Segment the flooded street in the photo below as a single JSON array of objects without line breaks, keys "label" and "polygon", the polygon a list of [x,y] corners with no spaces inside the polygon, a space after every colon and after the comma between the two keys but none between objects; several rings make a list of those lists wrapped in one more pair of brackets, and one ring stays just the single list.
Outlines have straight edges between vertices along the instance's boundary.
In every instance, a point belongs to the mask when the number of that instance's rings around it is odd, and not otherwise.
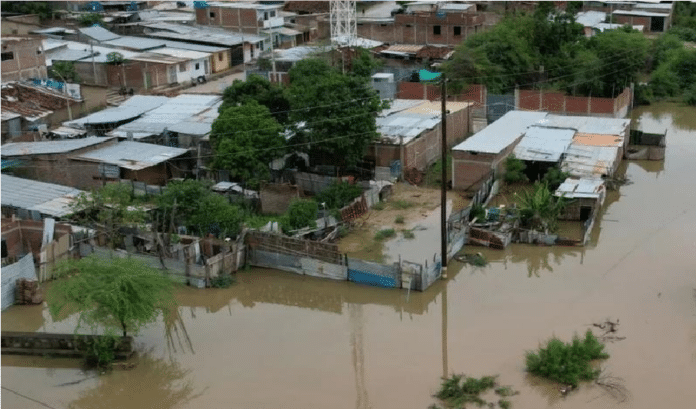
[{"label": "flooded street", "polygon": [[[55,408],[235,408],[426,409],[442,375],[455,372],[475,376],[498,374],[501,384],[511,385],[522,393],[511,398],[514,409],[616,407],[630,409],[691,407],[696,400],[696,193],[693,180],[696,171],[696,110],[666,104],[637,109],[633,118],[641,117],[638,128],[651,133],[668,130],[665,162],[632,162],[622,165],[630,183],[608,196],[587,248],[512,246],[503,251],[468,247],[483,252],[491,264],[482,268],[466,267],[451,261],[447,280],[436,283],[424,293],[389,290],[260,269],[238,272],[238,284],[226,290],[184,288],[178,293],[180,319],[166,324],[162,320],[149,326],[135,339],[139,353],[136,368],[102,375],[82,371],[78,360],[2,356],[2,386]],[[620,320],[618,334],[626,339],[606,345],[610,358],[602,363],[608,372],[623,379],[631,399],[620,405],[599,388],[586,384],[564,398],[557,389],[524,373],[524,353],[553,335],[566,339],[607,318]],[[76,317],[53,323],[44,306],[15,306],[2,313],[2,330],[72,332]],[[46,407],[3,389],[2,407],[36,409]],[[438,250],[438,231],[407,244]],[[395,249],[396,242],[385,244],[385,253],[421,252],[411,247]]]}]

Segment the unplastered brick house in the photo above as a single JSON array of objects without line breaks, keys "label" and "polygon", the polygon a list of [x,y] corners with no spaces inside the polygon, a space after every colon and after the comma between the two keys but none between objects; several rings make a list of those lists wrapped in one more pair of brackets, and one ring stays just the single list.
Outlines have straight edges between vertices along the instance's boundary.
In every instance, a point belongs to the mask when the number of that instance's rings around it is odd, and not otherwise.
[{"label": "unplastered brick house", "polygon": [[12,81],[27,80],[33,78],[47,78],[47,73],[46,62],[42,47],[42,38],[25,36],[2,37],[1,69],[3,82]]}]

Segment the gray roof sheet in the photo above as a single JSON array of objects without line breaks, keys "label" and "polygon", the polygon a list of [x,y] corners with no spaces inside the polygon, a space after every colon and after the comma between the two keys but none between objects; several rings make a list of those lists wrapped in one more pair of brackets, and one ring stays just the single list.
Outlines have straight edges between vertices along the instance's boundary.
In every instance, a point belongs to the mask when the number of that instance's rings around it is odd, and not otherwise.
[{"label": "gray roof sheet", "polygon": [[612,14],[621,15],[645,16],[648,17],[668,17],[668,9],[664,12],[654,12],[638,10],[614,10]]},{"label": "gray roof sheet", "polygon": [[78,50],[66,48],[62,48],[53,50],[46,53],[46,58],[53,60],[62,61],[77,61],[87,57],[89,57],[93,54],[89,51],[83,50]]},{"label": "gray roof sheet", "polygon": [[570,199],[575,198],[599,198],[603,190],[604,180],[600,179],[586,179],[588,178],[575,179],[567,178],[558,188],[555,193],[556,196],[563,196]]},{"label": "gray roof sheet", "polygon": [[86,138],[71,140],[50,141],[36,142],[26,142],[10,143],[3,145],[0,152],[2,157],[6,157],[48,154],[65,153],[102,143],[112,138],[98,137],[94,136]]},{"label": "gray roof sheet", "polygon": [[176,148],[159,145],[129,141],[124,141],[115,145],[88,152],[77,157],[86,160],[116,165],[120,167],[132,170],[138,170],[153,166],[168,160],[182,155],[188,152],[186,149]]},{"label": "gray roof sheet", "polygon": [[603,23],[606,18],[606,13],[599,11],[587,11],[583,12],[577,13],[575,22],[581,24],[586,27],[592,27],[599,23]]},{"label": "gray roof sheet", "polygon": [[534,112],[513,110],[508,112],[502,117],[485,128],[454,147],[453,150],[462,151],[468,151],[486,153],[493,153],[497,154],[513,143],[516,139],[523,135],[528,127],[539,123],[547,116],[547,112]]},{"label": "gray roof sheet", "polygon": [[519,159],[529,161],[559,162],[562,156],[571,143],[576,131],[571,129],[546,128],[535,126],[531,126],[525,133],[519,144],[515,147],[514,152],[515,156]]},{"label": "gray roof sheet", "polygon": [[38,211],[43,214],[58,217],[72,213],[70,205],[74,200],[82,191],[71,187],[25,179],[3,174],[1,177],[1,201],[3,206],[8,206],[12,207]]},{"label": "gray roof sheet", "polygon": [[150,37],[165,38],[173,40],[202,42],[223,45],[228,47],[242,44],[242,42],[253,43],[263,41],[266,37],[250,34],[242,34],[235,32],[222,29],[212,28],[200,26],[195,27],[184,25],[165,23],[151,23],[144,26],[154,29],[161,30],[145,34]]},{"label": "gray roof sheet", "polygon": [[[377,131],[381,134],[383,142],[400,144],[402,140],[405,145],[425,131],[434,128],[441,122],[441,115],[439,107],[439,102],[433,102],[425,100],[411,100],[397,99],[392,101],[389,108],[382,111],[376,119]],[[467,103],[452,102],[450,105],[450,111],[455,112],[467,106]]]},{"label": "gray roof sheet", "polygon": [[178,49],[197,51],[206,52],[210,52],[212,53],[225,51],[229,48],[225,47],[204,45],[189,43],[181,41],[177,41],[168,39],[160,39],[165,43],[167,47]]},{"label": "gray roof sheet", "polygon": [[79,31],[83,34],[93,38],[98,41],[107,41],[115,39],[120,37],[120,36],[105,29],[101,27],[95,26],[89,27],[79,28]]},{"label": "gray roof sheet", "polygon": [[194,121],[193,117],[207,111],[220,103],[222,97],[214,95],[182,94],[174,98],[169,99],[167,103],[159,107],[148,112],[141,117],[132,122],[120,126],[114,130],[111,134],[117,136],[126,137],[128,132],[132,132],[135,139],[139,139],[154,135],[158,135],[162,133],[165,128],[170,129],[175,125],[181,122]]},{"label": "gray roof sheet", "polygon": [[88,124],[98,124],[119,122],[130,119],[134,119],[146,112],[156,108],[166,103],[169,98],[164,96],[155,96],[135,95],[117,107],[106,109],[76,120],[64,123],[73,127],[82,127]]},{"label": "gray roof sheet", "polygon": [[540,121],[542,125],[548,127],[569,128],[576,129],[579,133],[595,134],[622,135],[631,123],[631,119],[617,118],[592,117],[584,116],[568,116],[548,114],[545,120]]},{"label": "gray roof sheet", "polygon": [[583,178],[600,178],[604,175],[610,175],[614,167],[617,157],[619,148],[615,146],[590,146],[573,143],[566,151],[561,166],[561,170],[570,173],[571,176]]},{"label": "gray roof sheet", "polygon": [[119,38],[105,42],[102,44],[114,47],[125,48],[135,50],[146,50],[164,47],[166,46],[165,41],[157,39],[142,37],[123,36]]}]

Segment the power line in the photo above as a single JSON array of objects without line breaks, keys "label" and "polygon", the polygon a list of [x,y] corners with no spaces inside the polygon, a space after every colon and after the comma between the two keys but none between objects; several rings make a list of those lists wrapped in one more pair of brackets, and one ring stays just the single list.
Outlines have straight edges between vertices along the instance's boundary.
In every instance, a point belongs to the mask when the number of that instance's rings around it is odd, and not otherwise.
[{"label": "power line", "polygon": [[22,394],[16,391],[11,389],[4,386],[2,386],[2,389],[6,390],[26,399],[32,401],[45,407],[51,409],[58,409],[45,403],[32,398]]}]

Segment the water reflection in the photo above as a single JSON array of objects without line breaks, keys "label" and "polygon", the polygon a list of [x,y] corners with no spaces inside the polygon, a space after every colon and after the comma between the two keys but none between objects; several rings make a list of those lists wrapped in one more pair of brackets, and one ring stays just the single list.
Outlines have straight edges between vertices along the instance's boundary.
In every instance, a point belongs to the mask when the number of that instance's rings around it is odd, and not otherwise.
[{"label": "water reflection", "polygon": [[352,363],[354,372],[356,388],[356,409],[366,409],[370,408],[368,395],[365,378],[365,364],[363,328],[364,328],[364,319],[362,305],[352,304],[348,305],[351,328],[350,342]]},{"label": "water reflection", "polygon": [[[167,349],[170,355],[181,351],[183,352],[187,350],[194,354],[195,352],[184,322],[180,313],[180,308],[174,308],[169,313],[164,315],[165,338],[167,342]],[[178,344],[179,349],[176,348]]]},{"label": "water reflection", "polygon": [[542,270],[551,273],[555,272],[552,263],[558,267],[567,257],[580,258],[580,264],[585,251],[584,247],[538,246],[522,244],[513,244],[504,250],[492,250],[486,249],[481,251],[490,263],[501,263],[507,269],[508,263],[515,264],[525,264],[527,268],[528,277],[535,277],[540,278]]},{"label": "water reflection", "polygon": [[549,407],[555,406],[565,397],[560,391],[558,384],[541,378],[537,376],[529,374],[524,375],[524,384],[534,390],[541,397],[545,398]]},{"label": "water reflection", "polygon": [[[660,103],[647,106],[638,107],[633,111],[632,116],[636,121],[637,126],[643,126],[646,128],[638,127],[633,127],[648,132],[664,132],[665,129],[669,129],[670,125],[678,130],[696,130],[696,115],[694,115],[694,108],[687,106],[671,103]],[[661,123],[659,127],[646,125],[650,120]],[[669,139],[669,131],[668,133],[668,141]]]},{"label": "water reflection", "polygon": [[110,373],[99,377],[98,386],[82,392],[79,397],[70,404],[69,408],[88,408],[92,409],[105,408],[113,409],[138,407],[143,408],[159,408],[163,409],[179,407],[203,395],[207,388],[196,392],[190,379],[186,379],[191,371],[182,369],[178,362],[153,358],[151,351],[139,356],[137,360],[137,366],[131,370],[115,370]]}]

